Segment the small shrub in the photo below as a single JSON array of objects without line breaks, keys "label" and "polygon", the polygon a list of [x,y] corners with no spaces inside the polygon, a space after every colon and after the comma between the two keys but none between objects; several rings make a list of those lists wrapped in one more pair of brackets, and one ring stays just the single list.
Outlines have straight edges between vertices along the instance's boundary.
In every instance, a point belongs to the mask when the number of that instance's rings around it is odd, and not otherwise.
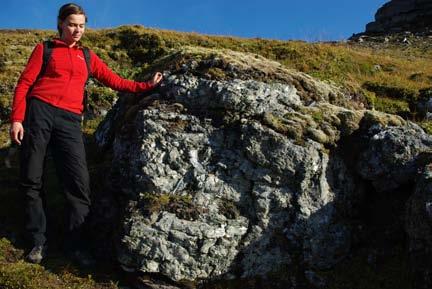
[{"label": "small shrub", "polygon": [[419,123],[419,124],[423,129],[425,132],[432,135],[432,120],[425,120]]},{"label": "small shrub", "polygon": [[149,193],[145,193],[140,195],[140,199],[138,205],[141,209],[144,214],[148,215],[162,211],[166,211],[175,214],[178,218],[186,220],[197,220],[201,214],[206,213],[208,210],[205,208],[200,207],[193,203],[192,199],[186,195],[173,195],[163,194]]},{"label": "small shrub", "polygon": [[406,101],[402,100],[400,100],[384,97],[377,97],[374,104],[374,107],[376,110],[392,114],[396,114],[402,116],[402,117],[406,117],[411,115],[411,111],[409,105]]}]

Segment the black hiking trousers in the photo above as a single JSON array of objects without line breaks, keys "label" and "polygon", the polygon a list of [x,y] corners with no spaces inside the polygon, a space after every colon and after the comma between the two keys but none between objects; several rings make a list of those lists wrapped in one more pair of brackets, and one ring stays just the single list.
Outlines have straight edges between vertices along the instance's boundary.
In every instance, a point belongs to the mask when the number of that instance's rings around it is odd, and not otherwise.
[{"label": "black hiking trousers", "polygon": [[66,225],[65,244],[66,248],[76,246],[82,242],[82,227],[89,213],[90,201],[90,194],[89,177],[84,146],[81,129],[81,116],[77,114],[52,106],[35,98],[29,98],[27,105],[24,123],[24,135],[21,153],[21,170],[19,187],[26,199],[26,228],[33,246],[42,245],[47,241],[46,234],[45,194],[43,177],[48,149],[50,149],[56,168],[57,173],[63,186],[66,200],[65,210],[66,216]]}]

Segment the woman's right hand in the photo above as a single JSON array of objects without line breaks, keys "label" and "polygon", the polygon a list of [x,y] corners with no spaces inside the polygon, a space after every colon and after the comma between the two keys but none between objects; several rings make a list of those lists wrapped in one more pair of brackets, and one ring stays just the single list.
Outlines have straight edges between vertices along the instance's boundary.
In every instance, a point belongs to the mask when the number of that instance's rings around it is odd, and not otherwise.
[{"label": "woman's right hand", "polygon": [[158,86],[161,82],[163,77],[163,74],[161,72],[157,72],[153,74],[151,81],[152,86],[154,87]]},{"label": "woman's right hand", "polygon": [[21,122],[12,122],[10,126],[10,136],[13,142],[19,145],[20,145],[24,135],[24,130],[23,126]]}]

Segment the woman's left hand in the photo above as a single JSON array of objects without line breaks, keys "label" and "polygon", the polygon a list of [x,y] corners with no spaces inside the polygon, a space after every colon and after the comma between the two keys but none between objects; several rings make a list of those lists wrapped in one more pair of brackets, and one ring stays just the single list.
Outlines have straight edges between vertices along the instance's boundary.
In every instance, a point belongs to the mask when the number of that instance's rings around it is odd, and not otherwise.
[{"label": "woman's left hand", "polygon": [[158,86],[161,82],[163,77],[163,74],[161,72],[157,72],[153,74],[151,81],[152,86],[154,87]]}]

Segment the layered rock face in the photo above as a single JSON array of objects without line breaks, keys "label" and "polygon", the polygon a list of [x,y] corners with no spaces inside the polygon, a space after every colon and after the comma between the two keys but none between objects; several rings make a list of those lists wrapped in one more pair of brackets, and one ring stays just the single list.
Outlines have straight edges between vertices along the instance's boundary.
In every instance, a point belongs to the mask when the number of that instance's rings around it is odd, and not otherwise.
[{"label": "layered rock face", "polygon": [[[373,193],[390,192],[413,182],[425,164],[417,160],[432,149],[432,138],[415,125],[398,117],[371,111],[350,109],[351,100],[337,88],[300,73],[286,69],[279,64],[254,55],[204,49],[200,50],[185,48],[161,59],[157,65],[165,71],[164,84],[156,94],[140,99],[120,100],[96,133],[99,145],[112,149],[113,159],[110,180],[114,195],[121,197],[124,211],[118,256],[119,263],[128,270],[163,274],[173,280],[209,280],[217,278],[250,278],[284,270],[292,274],[284,286],[312,288],[326,283],[315,272],[332,268],[349,255],[360,233],[358,220],[368,187]],[[414,218],[423,210],[422,203],[410,211]],[[408,225],[413,235],[419,234],[416,225]],[[418,190],[423,192],[425,186],[420,184]],[[308,286],[299,282],[302,277]]]},{"label": "layered rock face", "polygon": [[376,12],[375,21],[366,25],[366,34],[380,33],[405,32],[405,31],[416,32],[430,32],[432,29],[432,0],[392,0],[384,5]]}]

